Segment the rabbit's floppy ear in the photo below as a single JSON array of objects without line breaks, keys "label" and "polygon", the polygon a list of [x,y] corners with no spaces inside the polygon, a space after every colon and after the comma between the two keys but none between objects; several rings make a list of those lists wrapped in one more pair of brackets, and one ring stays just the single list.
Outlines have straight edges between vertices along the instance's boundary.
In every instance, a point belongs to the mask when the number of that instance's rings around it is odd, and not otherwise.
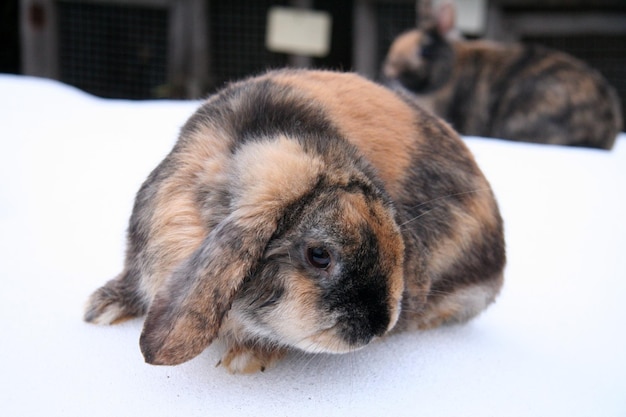
[{"label": "rabbit's floppy ear", "polygon": [[216,336],[222,321],[245,278],[252,273],[262,256],[288,206],[308,192],[314,187],[322,170],[320,161],[307,155],[296,142],[283,137],[275,140],[254,142],[240,149],[235,156],[231,169],[231,212],[208,235],[200,246],[169,278],[167,283],[159,290],[148,311],[140,341],[140,346],[146,362],[153,364],[175,365],[191,359],[201,353]]},{"label": "rabbit's floppy ear", "polygon": [[446,1],[438,6],[436,13],[436,25],[438,33],[444,37],[448,34],[454,29],[456,21],[456,12],[454,4],[450,1]]},{"label": "rabbit's floppy ear", "polygon": [[211,232],[197,250],[170,276],[168,281],[157,294],[147,314],[140,340],[141,350],[147,363],[158,365],[176,365],[191,359],[201,353],[216,336],[223,318],[230,307],[233,299],[244,279],[260,259],[267,243],[273,234],[275,221],[269,218],[260,219],[255,230],[251,231],[242,225],[235,212],[219,224]]}]

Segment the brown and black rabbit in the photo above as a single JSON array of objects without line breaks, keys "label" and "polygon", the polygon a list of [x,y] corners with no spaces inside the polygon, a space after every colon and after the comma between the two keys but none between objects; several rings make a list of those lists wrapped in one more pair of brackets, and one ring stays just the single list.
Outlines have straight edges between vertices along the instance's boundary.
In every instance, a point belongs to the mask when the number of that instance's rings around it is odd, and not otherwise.
[{"label": "brown and black rabbit", "polygon": [[382,69],[382,81],[393,88],[401,87],[413,93],[420,104],[446,120],[461,134],[483,136],[529,142],[611,149],[622,126],[621,109],[617,94],[600,73],[572,56],[539,46],[516,43],[507,44],[481,40],[468,41],[453,35],[455,12],[451,3],[443,3],[433,15],[423,17],[418,28],[401,34],[392,43]]},{"label": "brown and black rabbit", "polygon": [[502,285],[505,254],[502,219],[489,185],[465,145],[447,124],[394,92],[352,74],[321,71],[280,70],[235,83],[210,97],[186,123],[173,150],[153,171],[138,192],[128,230],[127,251],[124,271],[90,296],[84,319],[89,322],[108,324],[147,313],[139,343],[148,363],[174,365],[195,357],[217,338],[227,346],[221,362],[230,372],[256,372],[270,366],[292,347],[310,352],[340,353],[355,350],[390,332],[426,328],[470,319],[493,302]]}]

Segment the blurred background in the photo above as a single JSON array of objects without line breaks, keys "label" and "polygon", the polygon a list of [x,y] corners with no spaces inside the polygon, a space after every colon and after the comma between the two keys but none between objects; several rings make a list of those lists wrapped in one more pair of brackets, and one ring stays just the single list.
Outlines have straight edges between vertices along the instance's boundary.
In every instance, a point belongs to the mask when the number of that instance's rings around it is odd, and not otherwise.
[{"label": "blurred background", "polygon": [[[199,98],[220,87],[226,82],[271,68],[288,66],[353,70],[377,80],[381,63],[392,40],[401,32],[415,26],[417,15],[417,1],[387,0],[92,0],[2,0],[0,12],[0,72],[32,75],[57,79],[101,97],[136,99],[174,98]],[[602,72],[622,97],[622,108],[626,108],[626,0],[457,0],[457,24],[466,37],[536,42],[568,52],[584,60]]]}]

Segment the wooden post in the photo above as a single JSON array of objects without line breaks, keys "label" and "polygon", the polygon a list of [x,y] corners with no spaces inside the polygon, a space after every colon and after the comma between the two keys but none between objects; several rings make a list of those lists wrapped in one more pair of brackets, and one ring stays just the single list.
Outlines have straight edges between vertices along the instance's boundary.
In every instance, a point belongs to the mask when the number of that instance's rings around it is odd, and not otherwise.
[{"label": "wooden post", "polygon": [[354,70],[360,74],[370,79],[376,79],[378,72],[377,41],[377,27],[374,3],[369,0],[355,0],[353,12],[354,25],[353,50],[353,62]]},{"label": "wooden post", "polygon": [[22,50],[21,55],[22,72],[27,75],[58,79],[59,75],[58,48],[58,38],[56,8],[53,0],[20,0],[20,33]]}]

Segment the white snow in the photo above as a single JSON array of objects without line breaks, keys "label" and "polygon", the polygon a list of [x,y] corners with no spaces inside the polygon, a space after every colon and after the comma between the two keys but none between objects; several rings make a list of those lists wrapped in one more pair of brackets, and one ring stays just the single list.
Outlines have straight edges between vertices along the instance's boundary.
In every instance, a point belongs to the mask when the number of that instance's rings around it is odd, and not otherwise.
[{"label": "white snow", "polygon": [[197,358],[176,368],[145,365],[138,346],[141,318],[111,327],[88,325],[82,321],[83,306],[89,294],[122,269],[125,227],[136,191],[150,171],[171,148],[184,121],[198,107],[198,102],[155,101],[143,102],[98,99],[57,82],[21,76],[0,75],[0,414],[4,416],[309,416],[626,416],[626,173],[626,134],[622,134],[612,152],[513,143],[485,138],[466,138],[494,189],[505,221],[508,253],[505,287],[496,304],[469,324],[395,336],[348,355],[313,355],[294,353],[272,370],[251,376],[234,376],[215,366],[220,356],[220,346],[211,346]]}]

